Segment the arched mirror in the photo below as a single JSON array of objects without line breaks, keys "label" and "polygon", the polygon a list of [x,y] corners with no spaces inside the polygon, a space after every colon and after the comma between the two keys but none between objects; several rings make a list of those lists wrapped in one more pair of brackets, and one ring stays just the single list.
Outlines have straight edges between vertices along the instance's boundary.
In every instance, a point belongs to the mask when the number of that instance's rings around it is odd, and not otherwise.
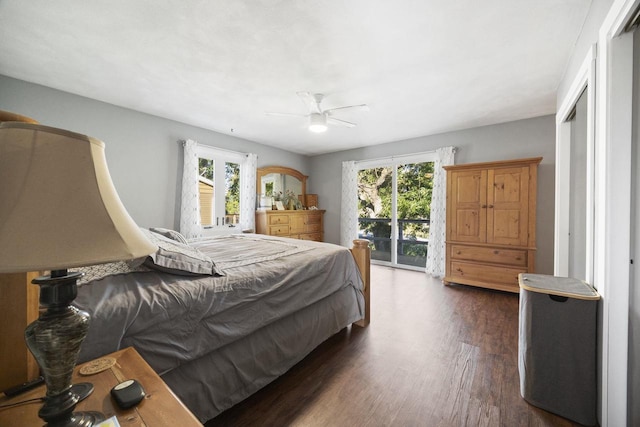
[{"label": "arched mirror", "polygon": [[303,200],[306,193],[306,186],[307,176],[296,170],[291,168],[279,166],[272,166],[257,169],[257,178],[256,187],[261,206],[271,205],[262,199],[269,198],[279,195],[284,195],[288,193],[292,193],[296,196],[303,195]]}]

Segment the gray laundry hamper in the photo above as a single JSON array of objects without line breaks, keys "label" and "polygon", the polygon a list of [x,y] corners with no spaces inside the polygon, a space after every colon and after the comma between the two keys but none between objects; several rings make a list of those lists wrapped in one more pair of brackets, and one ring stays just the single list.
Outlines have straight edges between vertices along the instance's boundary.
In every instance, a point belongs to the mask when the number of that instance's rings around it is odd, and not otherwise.
[{"label": "gray laundry hamper", "polygon": [[544,275],[521,273],[519,277],[520,293],[518,362],[520,378],[520,390],[523,398],[533,405],[588,426],[597,424],[596,412],[597,404],[597,349],[596,345],[597,331],[597,309],[600,296],[591,286],[581,280]]}]

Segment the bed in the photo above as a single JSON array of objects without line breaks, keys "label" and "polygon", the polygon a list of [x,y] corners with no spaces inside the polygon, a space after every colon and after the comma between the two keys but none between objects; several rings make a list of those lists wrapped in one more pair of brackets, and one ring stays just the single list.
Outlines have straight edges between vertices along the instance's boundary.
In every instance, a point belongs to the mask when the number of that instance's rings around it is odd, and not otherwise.
[{"label": "bed", "polygon": [[85,283],[80,284],[74,305],[91,314],[91,326],[82,347],[79,363],[132,345],[203,423],[244,399],[284,373],[329,337],[351,324],[366,326],[369,321],[369,253],[367,241],[355,241],[351,250],[337,245],[254,234],[237,234],[187,242],[179,234],[170,230],[143,230],[160,249],[144,260],[85,269]]}]

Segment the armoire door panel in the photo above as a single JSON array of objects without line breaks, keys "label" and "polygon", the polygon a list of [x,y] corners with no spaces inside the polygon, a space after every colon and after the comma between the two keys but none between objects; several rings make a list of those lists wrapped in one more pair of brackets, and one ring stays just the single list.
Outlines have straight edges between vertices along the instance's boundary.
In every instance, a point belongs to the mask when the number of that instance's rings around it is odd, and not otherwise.
[{"label": "armoire door panel", "polygon": [[521,226],[522,222],[522,212],[519,210],[512,210],[503,209],[494,211],[492,216],[494,221],[492,237],[492,243],[496,243],[497,241],[506,240],[510,241],[517,240],[516,245],[520,245],[523,231]]},{"label": "armoire door panel", "polygon": [[475,172],[463,172],[455,174],[455,183],[457,191],[456,194],[456,200],[457,204],[477,204],[482,202],[485,198],[486,174]]},{"label": "armoire door panel", "polygon": [[448,220],[450,224],[448,239],[469,242],[484,242],[486,239],[486,182],[487,176],[486,171],[462,171],[458,172],[454,172],[451,177],[452,182],[448,189],[450,190],[448,194],[453,208],[448,214]]},{"label": "armoire door panel", "polygon": [[457,235],[460,239],[466,237],[466,238],[477,239],[480,234],[479,213],[478,209],[460,209],[456,211]]},{"label": "armoire door panel", "polygon": [[524,168],[499,168],[490,170],[488,174],[487,221],[487,243],[522,246],[528,246],[528,236],[529,168]]},{"label": "armoire door panel", "polygon": [[[509,169],[501,169],[493,170],[493,179],[491,185],[493,203],[520,203],[522,194],[521,190],[523,181],[523,172],[522,168],[511,168]],[[528,168],[524,171],[527,172]]]}]

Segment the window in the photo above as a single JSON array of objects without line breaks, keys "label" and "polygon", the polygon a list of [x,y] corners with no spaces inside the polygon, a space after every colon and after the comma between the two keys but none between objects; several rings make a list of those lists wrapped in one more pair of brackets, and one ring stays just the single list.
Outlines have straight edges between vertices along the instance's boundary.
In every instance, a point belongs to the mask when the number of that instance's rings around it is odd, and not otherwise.
[{"label": "window", "polygon": [[197,149],[198,159],[198,188],[200,223],[205,230],[218,230],[223,227],[233,228],[240,223],[240,214],[241,169],[245,163],[246,155],[205,146],[199,144]]}]

